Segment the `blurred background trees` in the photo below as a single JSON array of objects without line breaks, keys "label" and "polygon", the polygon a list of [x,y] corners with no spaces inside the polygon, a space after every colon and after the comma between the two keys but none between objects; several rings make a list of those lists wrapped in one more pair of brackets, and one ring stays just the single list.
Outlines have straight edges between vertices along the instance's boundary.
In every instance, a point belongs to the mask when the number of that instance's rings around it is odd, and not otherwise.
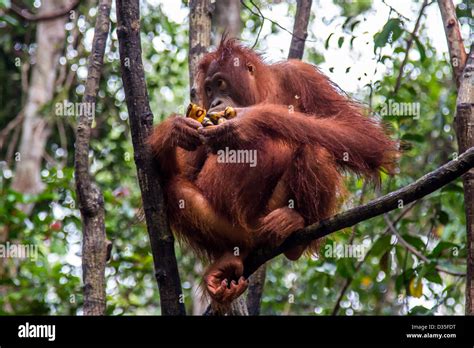
[{"label": "blurred background trees", "polygon": [[[95,1],[82,1],[79,5],[67,0],[0,1],[0,243],[7,241],[38,245],[40,253],[38,260],[0,259],[0,314],[82,314],[81,263],[81,224],[74,186],[73,163],[76,117],[56,113],[57,104],[82,101],[97,8]],[[404,2],[371,0],[345,1],[318,0],[313,3],[304,60],[314,64],[350,94],[368,105],[376,112],[389,100],[420,103],[420,118],[398,117],[386,118],[395,137],[403,141],[405,150],[400,163],[400,174],[392,178],[384,176],[380,190],[353,177],[347,178],[351,194],[343,208],[348,208],[405,185],[451,159],[457,151],[453,123],[456,95],[440,15],[436,3],[428,5],[420,17],[421,1]],[[401,246],[387,229],[387,219],[393,222],[398,232],[417,250],[450,271],[465,270],[466,248],[465,220],[462,187],[459,179],[414,205],[360,224],[353,228],[333,234],[324,242],[328,245],[353,243],[366,246],[370,252],[364,260],[324,256],[324,247],[319,258],[304,258],[292,263],[281,257],[268,264],[261,314],[463,314],[465,278],[440,272]],[[108,314],[159,314],[160,310],[146,228],[140,217],[140,199],[120,72],[115,11],[112,7],[111,38],[108,42],[97,103],[91,143],[92,173],[104,193],[107,237],[113,241],[112,257],[106,268]],[[183,112],[189,100],[188,55],[188,1],[142,1],[142,34],[143,56],[152,109],[158,122],[173,112]],[[238,32],[246,45],[255,46],[270,62],[287,58],[290,41],[296,7],[296,1],[244,1],[245,5],[231,1],[218,1],[213,24]],[[188,314],[200,314],[203,307],[197,292],[202,270],[189,250],[178,246],[177,255]],[[466,39],[472,22],[468,1],[455,1],[457,13]],[[44,21],[34,17],[52,9],[64,8],[66,15]],[[30,168],[26,176],[20,174],[26,161],[25,152],[39,164]],[[214,29],[213,45],[217,43],[223,32]],[[408,41],[412,36],[413,42],[404,63]],[[35,189],[17,183],[34,182]],[[32,132],[42,139],[32,142]],[[419,26],[414,33],[416,20],[420,16]]]}]

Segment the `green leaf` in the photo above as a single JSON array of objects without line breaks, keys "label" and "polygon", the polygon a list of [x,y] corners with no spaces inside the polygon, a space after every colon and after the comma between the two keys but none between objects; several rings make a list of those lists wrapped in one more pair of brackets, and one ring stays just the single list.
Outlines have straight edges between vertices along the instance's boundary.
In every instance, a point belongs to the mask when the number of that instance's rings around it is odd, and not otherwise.
[{"label": "green leaf", "polygon": [[384,26],[381,32],[375,34],[374,39],[374,48],[383,47],[388,43],[396,41],[401,35],[403,33],[402,22],[399,18],[390,18]]},{"label": "green leaf", "polygon": [[329,45],[330,38],[335,34],[333,33],[331,33],[328,37],[325,42],[325,49],[328,49]]},{"label": "green leaf", "polygon": [[343,28],[347,28],[346,27],[353,17],[354,16],[348,16],[344,22],[342,26]]},{"label": "green leaf", "polygon": [[409,313],[411,315],[429,315],[431,313],[430,310],[422,306],[417,306],[413,308],[412,308]]},{"label": "green leaf", "polygon": [[472,20],[472,14],[471,9],[472,11],[472,6],[465,5],[469,2],[465,2],[464,5],[461,1],[461,3],[457,5],[455,10],[456,12],[456,16],[457,18],[466,17]]},{"label": "green leaf", "polygon": [[352,49],[353,46],[353,42],[356,38],[357,37],[353,36],[352,37],[350,40],[350,46]]},{"label": "green leaf", "polygon": [[413,277],[414,273],[415,270],[410,268],[411,269],[408,269],[404,272],[397,276],[395,283],[396,291],[401,293],[402,289],[403,289],[407,287],[410,281]]},{"label": "green leaf", "polygon": [[423,63],[426,59],[426,52],[423,45],[418,38],[419,37],[415,37],[415,42],[420,55],[420,59]]},{"label": "green leaf", "polygon": [[404,140],[409,141],[413,141],[419,143],[423,143],[425,142],[425,138],[423,135],[419,134],[410,133],[406,133],[404,134],[403,134],[401,139]]},{"label": "green leaf", "polygon": [[424,274],[424,278],[431,282],[442,285],[443,283],[442,279],[440,276],[438,271],[436,270],[434,265],[433,264],[429,264],[431,265],[424,266],[428,268],[427,269],[426,273]]},{"label": "green leaf", "polygon": [[443,251],[454,248],[455,247],[459,247],[455,244],[450,242],[442,241],[433,249],[433,251],[427,256],[430,258],[439,258],[443,252]]},{"label": "green leaf", "polygon": [[416,89],[412,87],[414,86],[406,85],[405,83],[404,87],[414,98],[415,100],[418,96],[419,98],[419,95],[417,91],[418,90],[414,90]]},{"label": "green leaf", "polygon": [[420,143],[422,143],[425,141],[425,137],[423,135],[419,134],[410,133],[406,133],[400,138],[403,140],[408,141],[412,141]]},{"label": "green leaf", "polygon": [[420,251],[424,249],[425,245],[423,241],[419,238],[414,236],[408,235],[406,235],[406,234],[402,236],[406,241]]},{"label": "green leaf", "polygon": [[439,210],[437,213],[437,217],[440,223],[444,225],[446,225],[448,224],[450,219],[448,213],[442,210]]},{"label": "green leaf", "polygon": [[459,193],[463,194],[464,192],[464,191],[461,185],[455,184],[456,183],[452,183],[445,186],[441,189],[441,192],[452,192]]},{"label": "green leaf", "polygon": [[15,27],[18,26],[19,26],[19,22],[16,18],[9,15],[8,14],[4,14],[1,18],[10,25]]},{"label": "green leaf", "polygon": [[387,235],[379,238],[373,245],[371,251],[371,255],[374,256],[378,257],[385,253],[386,252],[391,248],[391,242],[390,244],[391,239],[391,235]]},{"label": "green leaf", "polygon": [[344,42],[344,38],[342,35],[338,40],[338,47],[341,48]]},{"label": "green leaf", "polygon": [[346,258],[344,258],[337,261],[337,273],[341,275],[341,276],[345,278],[349,278],[353,276],[355,272],[355,267],[352,259]]},{"label": "green leaf", "polygon": [[0,0],[0,8],[10,8],[11,6],[11,1],[9,0]]},{"label": "green leaf", "polygon": [[404,284],[405,280],[403,276],[403,274],[402,274],[398,276],[397,277],[395,281],[395,288],[397,293],[398,293],[404,288]]},{"label": "green leaf", "polygon": [[391,59],[393,57],[386,55],[385,55],[381,57],[380,60],[381,62],[385,64],[385,60],[387,59]]},{"label": "green leaf", "polygon": [[401,47],[397,47],[394,49],[394,53],[400,53],[404,52],[403,53],[405,52],[405,48]]},{"label": "green leaf", "polygon": [[358,20],[356,21],[355,21],[351,24],[350,29],[352,31],[354,31],[354,28],[361,22]]}]

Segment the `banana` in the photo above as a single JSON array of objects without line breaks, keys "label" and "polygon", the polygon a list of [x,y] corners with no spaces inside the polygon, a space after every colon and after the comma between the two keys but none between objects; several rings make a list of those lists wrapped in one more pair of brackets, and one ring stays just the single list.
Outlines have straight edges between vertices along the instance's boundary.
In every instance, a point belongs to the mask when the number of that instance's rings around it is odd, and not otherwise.
[{"label": "banana", "polygon": [[204,127],[221,124],[226,121],[236,117],[236,112],[234,108],[229,106],[223,111],[208,114],[205,109],[194,103],[190,103],[187,109],[186,113],[186,117],[189,117],[201,123]]}]

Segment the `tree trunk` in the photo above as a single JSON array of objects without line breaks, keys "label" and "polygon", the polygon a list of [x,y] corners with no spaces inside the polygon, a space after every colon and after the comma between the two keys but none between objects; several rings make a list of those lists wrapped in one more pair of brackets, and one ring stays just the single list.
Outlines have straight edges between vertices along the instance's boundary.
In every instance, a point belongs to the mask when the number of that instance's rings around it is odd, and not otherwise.
[{"label": "tree trunk", "polygon": [[189,32],[189,69],[190,93],[190,99],[192,103],[198,103],[194,81],[195,83],[195,74],[197,70],[197,66],[199,61],[206,52],[207,48],[210,46],[211,34],[211,15],[212,9],[210,0],[190,0],[189,5],[190,9],[189,18],[189,23],[190,27]]},{"label": "tree trunk", "polygon": [[198,259],[195,259],[194,262],[194,268],[193,266],[194,273],[198,275],[198,279],[192,279],[192,303],[193,305],[192,310],[192,314],[196,316],[201,316],[209,305],[209,301],[208,297],[204,296],[202,292],[203,288],[201,286],[202,284],[200,280],[202,279],[201,276],[204,271],[202,262]]},{"label": "tree trunk", "polygon": [[[307,32],[311,11],[312,0],[297,0],[297,9],[294,22],[293,33],[289,51],[288,59],[302,59],[304,53],[305,41],[307,37]],[[260,314],[261,299],[263,295],[266,273],[266,264],[259,267],[259,268],[250,278],[249,291],[247,299],[249,314],[255,316]]]},{"label": "tree trunk", "polygon": [[[35,63],[32,69],[32,75],[25,105],[23,109],[24,118],[22,128],[22,132],[19,149],[19,153],[15,156],[17,161],[15,176],[12,184],[12,188],[22,193],[37,194],[43,191],[44,187],[40,174],[43,155],[50,129],[46,119],[41,117],[40,111],[43,106],[52,100],[54,93],[59,58],[65,41],[65,29],[66,17],[62,16],[55,19],[39,22],[36,29],[36,41],[37,45]],[[39,15],[50,12],[59,8],[66,6],[69,2],[62,0],[43,0]],[[22,207],[26,213],[31,213],[32,205]]]},{"label": "tree trunk", "polygon": [[218,45],[222,38],[224,33],[228,38],[240,38],[240,34],[242,25],[240,14],[241,8],[241,4],[239,0],[220,0],[215,3],[215,10],[212,17],[213,23],[215,33],[212,41],[214,45]]},{"label": "tree trunk", "polygon": [[109,18],[112,0],[99,0],[99,10],[96,21],[92,49],[88,63],[88,71],[86,86],[78,121],[75,155],[75,174],[77,195],[83,223],[83,242],[82,261],[84,288],[84,315],[104,315],[106,307],[105,276],[105,270],[107,258],[107,246],[104,218],[104,201],[102,193],[93,180],[89,173],[89,144],[97,94],[99,87],[104,55],[110,24]]},{"label": "tree trunk", "polygon": [[160,183],[159,174],[152,166],[151,155],[145,142],[153,131],[153,115],[150,108],[141,54],[139,0],[116,0],[117,16],[117,28],[121,65],[121,72],[129,116],[135,163],[137,168],[137,174],[142,196],[143,207],[154,261],[155,275],[160,293],[161,310],[163,315],[185,315],[185,309],[179,274],[174,247],[174,238],[171,232],[164,203],[163,191]]},{"label": "tree trunk", "polygon": [[[474,146],[474,44],[472,44],[465,68],[460,78],[456,109],[455,128],[460,152],[463,152],[469,148]],[[472,169],[463,175],[464,199],[465,203],[467,244],[467,267],[466,290],[466,315],[474,315],[474,169]]]},{"label": "tree trunk", "polygon": [[[210,44],[211,38],[211,18],[212,6],[210,0],[190,0],[189,5],[190,10],[189,15],[189,50],[188,59],[190,91],[190,99],[192,103],[199,103],[196,93],[195,80],[195,76],[198,64],[200,60],[206,52]],[[193,283],[193,314],[198,315],[202,314],[206,308],[209,308],[207,299],[202,295],[199,283]],[[194,269],[197,274],[202,274],[203,270],[203,266],[200,260],[196,260]]]},{"label": "tree trunk", "polygon": [[438,0],[438,2],[444,26],[447,41],[449,53],[453,70],[454,80],[459,88],[460,78],[465,65],[467,55],[464,47],[454,5],[452,0]]},{"label": "tree trunk", "polygon": [[[59,63],[59,58],[63,48],[66,34],[65,29],[66,17],[62,16],[48,21],[40,21],[36,27],[36,55],[34,59],[35,63],[32,68],[25,104],[17,118],[22,116],[22,130],[18,152],[14,155],[16,166],[11,188],[24,194],[37,194],[42,192],[45,186],[41,179],[41,165],[47,139],[50,133],[50,128],[45,118],[40,115],[40,111],[43,106],[52,100],[54,93],[57,70]],[[43,0],[38,15],[48,14],[53,10],[65,6],[69,2],[62,0]],[[17,207],[29,215],[34,205],[30,204],[19,204]],[[4,260],[0,257],[0,279],[4,269]],[[8,240],[8,229],[5,229],[4,234],[0,239]],[[23,63],[23,67],[28,63]]]},{"label": "tree trunk", "polygon": [[289,52],[288,59],[302,59],[304,51],[305,42],[307,37],[307,32],[311,11],[312,0],[297,0],[297,10],[294,23],[292,39]]},{"label": "tree trunk", "polygon": [[[451,59],[454,80],[458,88],[458,92],[454,125],[460,152],[463,152],[474,145],[474,114],[473,110],[474,100],[474,59],[473,44],[471,44],[469,58],[466,53],[462,38],[459,24],[457,19],[454,5],[452,0],[437,0],[440,10],[446,35],[448,48]],[[467,244],[467,252],[466,305],[465,311],[467,315],[474,315],[474,168],[463,175],[464,198],[466,218]]]},{"label": "tree trunk", "polygon": [[261,298],[262,299],[265,282],[266,274],[266,264],[263,264],[250,278],[247,299],[247,304],[249,315],[256,316],[260,315]]}]

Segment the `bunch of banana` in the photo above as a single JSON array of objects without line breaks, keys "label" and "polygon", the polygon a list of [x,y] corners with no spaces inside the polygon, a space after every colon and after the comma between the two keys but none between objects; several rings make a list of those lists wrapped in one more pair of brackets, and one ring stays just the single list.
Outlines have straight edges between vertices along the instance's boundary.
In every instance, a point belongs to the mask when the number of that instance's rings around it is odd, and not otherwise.
[{"label": "bunch of banana", "polygon": [[236,117],[236,112],[234,108],[229,106],[223,111],[207,114],[206,110],[196,104],[190,103],[187,109],[186,113],[186,117],[189,117],[201,123],[205,127],[209,126],[218,125],[232,118]]}]

